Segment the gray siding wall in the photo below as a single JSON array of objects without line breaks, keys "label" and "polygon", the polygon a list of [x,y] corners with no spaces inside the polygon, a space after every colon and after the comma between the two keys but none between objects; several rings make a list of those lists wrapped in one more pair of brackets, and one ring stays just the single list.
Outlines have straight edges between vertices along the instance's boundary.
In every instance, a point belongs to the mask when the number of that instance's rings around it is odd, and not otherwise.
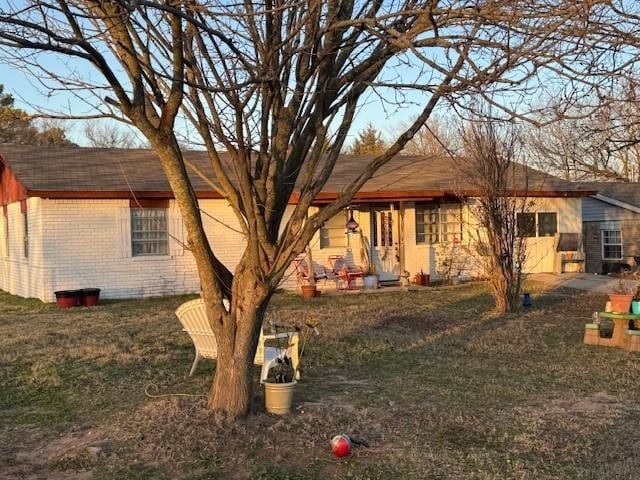
[{"label": "gray siding wall", "polygon": [[619,220],[627,219],[640,221],[640,214],[631,211],[624,208],[618,207],[591,197],[585,197],[582,201],[582,216],[584,222],[596,221]]}]

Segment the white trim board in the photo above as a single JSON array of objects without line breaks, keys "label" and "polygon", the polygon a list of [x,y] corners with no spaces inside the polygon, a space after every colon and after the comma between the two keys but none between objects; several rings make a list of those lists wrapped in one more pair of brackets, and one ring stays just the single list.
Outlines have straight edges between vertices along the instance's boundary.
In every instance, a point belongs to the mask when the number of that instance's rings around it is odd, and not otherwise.
[{"label": "white trim board", "polygon": [[630,204],[610,197],[600,194],[596,194],[591,197],[603,202],[632,211],[636,213],[640,213],[640,207],[635,206]]}]

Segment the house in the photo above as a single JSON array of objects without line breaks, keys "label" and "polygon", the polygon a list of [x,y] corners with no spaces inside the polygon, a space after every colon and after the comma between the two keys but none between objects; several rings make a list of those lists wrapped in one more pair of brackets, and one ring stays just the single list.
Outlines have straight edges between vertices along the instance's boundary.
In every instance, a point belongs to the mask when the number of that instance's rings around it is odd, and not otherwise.
[{"label": "house", "polygon": [[586,257],[586,271],[592,273],[608,273],[613,270],[619,269],[621,264],[625,264],[631,267],[640,264],[640,184],[604,182],[583,182],[581,188],[597,191],[597,194],[583,198],[583,218],[584,246]]},{"label": "house", "polygon": [[[55,290],[100,287],[105,298],[139,297],[199,292],[199,282],[193,257],[183,248],[184,232],[181,217],[157,158],[152,151],[41,146],[0,145],[0,197],[3,211],[0,220],[0,289],[14,294],[52,302]],[[462,241],[468,236],[469,212],[474,192],[456,177],[456,165],[451,159],[398,156],[380,170],[355,197],[351,208],[325,223],[311,244],[315,264],[328,266],[331,255],[340,255],[353,264],[363,264],[363,247],[369,251],[382,281],[395,281],[405,269],[412,276],[421,271],[437,276],[439,268],[438,247]],[[527,179],[527,193],[535,207],[520,220],[530,251],[525,270],[532,272],[558,271],[557,250],[560,233],[582,233],[582,196],[596,193],[578,189],[576,185],[531,169],[520,168]],[[200,203],[205,229],[217,255],[231,270],[238,263],[244,243],[235,216],[225,200],[197,175],[191,178]],[[311,209],[317,209],[332,200],[371,158],[345,155],[338,160],[334,173]],[[210,178],[214,177],[204,152],[187,152],[186,157]],[[345,234],[345,224],[351,214],[359,224],[361,235]],[[296,276],[288,276],[282,284],[288,288],[296,288]],[[522,194],[522,185],[513,185]]]}]

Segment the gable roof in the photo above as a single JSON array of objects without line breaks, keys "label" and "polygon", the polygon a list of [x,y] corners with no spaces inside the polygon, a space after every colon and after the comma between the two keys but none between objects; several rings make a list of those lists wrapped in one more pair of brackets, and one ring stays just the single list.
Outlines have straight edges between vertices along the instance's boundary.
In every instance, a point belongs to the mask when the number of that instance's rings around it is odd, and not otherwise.
[{"label": "gable roof", "polygon": [[580,188],[587,190],[594,190],[598,193],[595,198],[608,203],[637,212],[640,211],[640,183],[599,182],[579,182]]},{"label": "gable roof", "polygon": [[[172,193],[157,156],[152,150],[138,149],[114,149],[0,144],[0,161],[4,161],[30,196],[39,196],[47,198],[131,198],[132,192],[141,197],[172,197]],[[475,192],[459,178],[456,162],[448,157],[431,158],[399,155],[384,166],[365,184],[356,198],[362,200],[414,200],[461,194],[471,195]],[[583,196],[593,192],[584,191],[574,184],[519,164],[513,191],[526,191],[530,196]],[[317,200],[321,202],[332,199],[363,170],[373,157],[341,155],[331,176]],[[217,184],[205,151],[185,151],[185,158]],[[188,168],[187,169],[195,190],[200,198],[221,198],[204,180]],[[230,156],[222,152],[221,156],[229,171],[233,172]]]}]

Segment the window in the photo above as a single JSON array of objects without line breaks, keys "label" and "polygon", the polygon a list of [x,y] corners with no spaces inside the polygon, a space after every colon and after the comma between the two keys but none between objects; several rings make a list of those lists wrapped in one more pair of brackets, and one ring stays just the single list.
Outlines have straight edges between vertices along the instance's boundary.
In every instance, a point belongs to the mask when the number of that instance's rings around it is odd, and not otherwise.
[{"label": "window", "polygon": [[416,204],[416,243],[421,244],[433,244],[441,242],[445,243],[459,241],[462,239],[462,206],[457,204],[449,205],[424,205]]},{"label": "window", "polygon": [[320,230],[320,248],[346,247],[346,218],[344,213],[339,213],[324,223]]},{"label": "window", "polygon": [[602,258],[605,260],[622,260],[622,237],[621,226],[619,222],[603,222],[601,225],[602,249]]},{"label": "window", "polygon": [[29,239],[28,220],[28,216],[27,212],[24,212],[22,216],[23,216],[23,253],[25,258],[28,258],[29,254]]},{"label": "window", "polygon": [[151,256],[168,255],[167,208],[131,208],[131,222],[132,256]]},{"label": "window", "polygon": [[538,213],[538,237],[545,237],[554,236],[557,232],[557,214],[554,212],[550,213]]},{"label": "window", "polygon": [[557,213],[553,212],[528,213],[517,213],[517,225],[518,235],[529,238],[536,237],[553,237],[557,232]]},{"label": "window", "polygon": [[517,213],[517,227],[518,235],[522,237],[536,237],[536,217],[535,213]]}]

